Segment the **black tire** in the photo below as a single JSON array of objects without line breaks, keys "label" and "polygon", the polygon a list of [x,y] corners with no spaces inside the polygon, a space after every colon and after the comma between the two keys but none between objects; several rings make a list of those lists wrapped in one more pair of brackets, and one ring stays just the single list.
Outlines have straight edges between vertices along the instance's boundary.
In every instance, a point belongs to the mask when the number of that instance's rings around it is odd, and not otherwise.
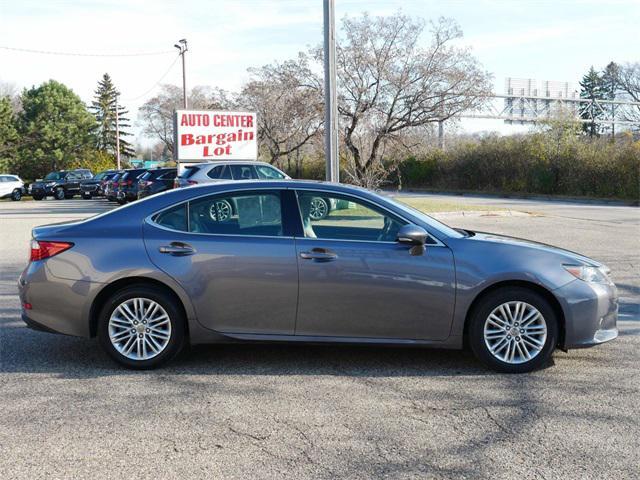
[{"label": "black tire", "polygon": [[20,201],[22,197],[22,192],[20,189],[16,189],[12,192],[11,196],[11,200],[14,201]]},{"label": "black tire", "polygon": [[89,200],[93,197],[89,194],[84,194],[83,192],[82,197],[82,199],[87,200]]},{"label": "black tire", "polygon": [[74,198],[74,194],[67,193],[66,195],[65,193],[65,199],[72,199]]},{"label": "black tire", "polygon": [[127,200],[123,198],[121,200],[120,198],[115,201],[120,205],[125,205],[127,202]]},{"label": "black tire", "polygon": [[66,195],[63,188],[59,187],[55,189],[53,195],[56,200],[62,200],[66,198]]},{"label": "black tire", "polygon": [[[130,286],[118,291],[106,302],[101,311],[98,321],[98,329],[97,334],[100,345],[110,357],[120,364],[131,369],[144,370],[156,368],[170,361],[183,349],[185,341],[185,329],[186,321],[180,308],[176,306],[177,302],[175,297],[158,289],[142,284]],[[167,312],[171,325],[171,335],[167,346],[155,357],[145,360],[135,360],[122,355],[113,345],[109,337],[109,320],[114,310],[123,302],[133,298],[144,298],[152,300],[159,304]]]},{"label": "black tire", "polygon": [[33,194],[35,195],[32,195],[33,200],[38,201],[40,201],[44,199],[46,197],[43,195]]},{"label": "black tire", "polygon": [[[468,339],[475,356],[481,361],[494,370],[505,373],[524,373],[536,370],[546,365],[549,361],[557,344],[558,336],[558,317],[547,299],[533,290],[521,287],[506,287],[494,291],[483,297],[475,307],[469,319]],[[547,333],[544,345],[537,355],[530,360],[520,363],[508,363],[494,356],[485,342],[484,333],[485,322],[494,309],[505,303],[516,301],[526,302],[537,309],[542,315],[546,324]]]}]

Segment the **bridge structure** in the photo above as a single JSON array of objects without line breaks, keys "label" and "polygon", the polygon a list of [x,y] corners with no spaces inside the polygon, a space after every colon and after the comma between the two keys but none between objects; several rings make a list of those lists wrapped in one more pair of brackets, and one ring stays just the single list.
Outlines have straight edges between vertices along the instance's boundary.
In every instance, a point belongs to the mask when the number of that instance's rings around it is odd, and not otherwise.
[{"label": "bridge structure", "polygon": [[[569,82],[543,81],[539,83],[534,79],[520,79],[508,77],[505,81],[504,93],[490,95],[479,109],[462,113],[459,118],[468,118],[502,120],[507,124],[517,124],[522,125],[543,123],[558,118],[570,118],[580,123],[606,125],[613,136],[617,126],[624,128],[640,128],[640,102],[621,100],[609,100],[580,98],[578,86]],[[439,146],[444,149],[444,122],[439,122]]]}]

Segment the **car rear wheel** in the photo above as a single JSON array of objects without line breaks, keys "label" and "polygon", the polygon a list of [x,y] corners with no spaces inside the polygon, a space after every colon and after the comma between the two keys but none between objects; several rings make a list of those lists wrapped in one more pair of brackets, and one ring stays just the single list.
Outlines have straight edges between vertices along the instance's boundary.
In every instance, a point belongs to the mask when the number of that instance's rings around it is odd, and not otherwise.
[{"label": "car rear wheel", "polygon": [[65,193],[63,189],[61,188],[57,188],[54,192],[54,198],[57,200],[61,200],[65,199]]},{"label": "car rear wheel", "polygon": [[39,201],[44,199],[44,195],[38,194],[33,194],[32,196],[33,200]]},{"label": "car rear wheel", "polygon": [[155,368],[169,361],[179,353],[184,343],[185,320],[183,313],[175,306],[176,300],[172,296],[147,286],[141,285],[128,287],[119,291],[110,298],[102,309],[99,319],[98,336],[102,348],[115,360],[126,367],[134,369],[150,369]]},{"label": "car rear wheel", "polygon": [[22,193],[20,189],[16,189],[12,192],[11,199],[14,201],[20,201],[22,197]]},{"label": "car rear wheel", "polygon": [[83,193],[82,196],[83,199],[86,200],[90,200],[92,198],[91,194],[89,194]]},{"label": "car rear wheel", "polygon": [[310,202],[310,207],[309,216],[311,219],[316,221],[321,220],[327,216],[330,210],[328,202],[324,198],[318,197],[313,197]]},{"label": "car rear wheel", "polygon": [[546,299],[535,291],[519,287],[508,287],[493,292],[482,299],[475,309],[470,320],[469,339],[472,349],[477,357],[494,370],[507,373],[523,373],[533,371],[547,364],[557,344],[558,332],[558,321],[554,310]]}]

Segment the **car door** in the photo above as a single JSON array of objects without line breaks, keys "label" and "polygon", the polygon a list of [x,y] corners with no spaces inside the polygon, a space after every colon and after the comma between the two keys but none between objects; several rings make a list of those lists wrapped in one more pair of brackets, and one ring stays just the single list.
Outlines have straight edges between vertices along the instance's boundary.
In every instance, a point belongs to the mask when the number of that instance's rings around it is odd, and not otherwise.
[{"label": "car door", "polygon": [[79,191],[80,185],[81,175],[75,172],[71,172],[66,175],[65,180],[65,188],[67,192],[73,193]]},{"label": "car door", "polygon": [[[396,242],[397,230],[407,222],[392,213],[361,198],[317,190],[298,190],[297,195],[303,226],[304,237],[296,239],[300,283],[296,335],[372,338],[442,340],[448,337],[451,326],[455,297],[455,280],[452,251],[436,240],[421,250]],[[323,197],[331,207],[329,213],[322,218],[313,219],[311,213],[312,201]]]},{"label": "car door", "polygon": [[298,287],[298,274],[294,240],[283,220],[283,198],[286,192],[275,190],[253,190],[204,196],[163,211],[146,221],[144,227],[144,239],[148,253],[153,263],[180,283],[192,301],[199,321],[207,328],[226,333],[279,334],[292,335],[295,327]]},{"label": "car door", "polygon": [[2,197],[11,193],[11,185],[10,180],[8,176],[0,176],[0,197]]}]

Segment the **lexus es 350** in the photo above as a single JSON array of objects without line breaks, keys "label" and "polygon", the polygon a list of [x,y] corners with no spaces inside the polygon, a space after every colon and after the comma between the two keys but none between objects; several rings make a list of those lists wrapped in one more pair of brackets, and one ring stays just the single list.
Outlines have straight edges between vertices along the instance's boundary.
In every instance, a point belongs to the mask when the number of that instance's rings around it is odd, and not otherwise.
[{"label": "lexus es 350", "polygon": [[[19,280],[23,320],[33,328],[76,336],[95,337],[110,356],[127,367],[144,369],[159,366],[174,357],[185,344],[255,341],[359,344],[459,348],[468,345],[481,361],[502,372],[525,372],[544,366],[556,348],[565,350],[593,346],[617,337],[617,293],[605,265],[581,255],[527,240],[451,228],[398,202],[365,190],[336,184],[288,180],[224,182],[170,191],[83,221],[34,228],[30,261]],[[313,198],[328,198],[336,207],[320,219],[311,215]]]}]

